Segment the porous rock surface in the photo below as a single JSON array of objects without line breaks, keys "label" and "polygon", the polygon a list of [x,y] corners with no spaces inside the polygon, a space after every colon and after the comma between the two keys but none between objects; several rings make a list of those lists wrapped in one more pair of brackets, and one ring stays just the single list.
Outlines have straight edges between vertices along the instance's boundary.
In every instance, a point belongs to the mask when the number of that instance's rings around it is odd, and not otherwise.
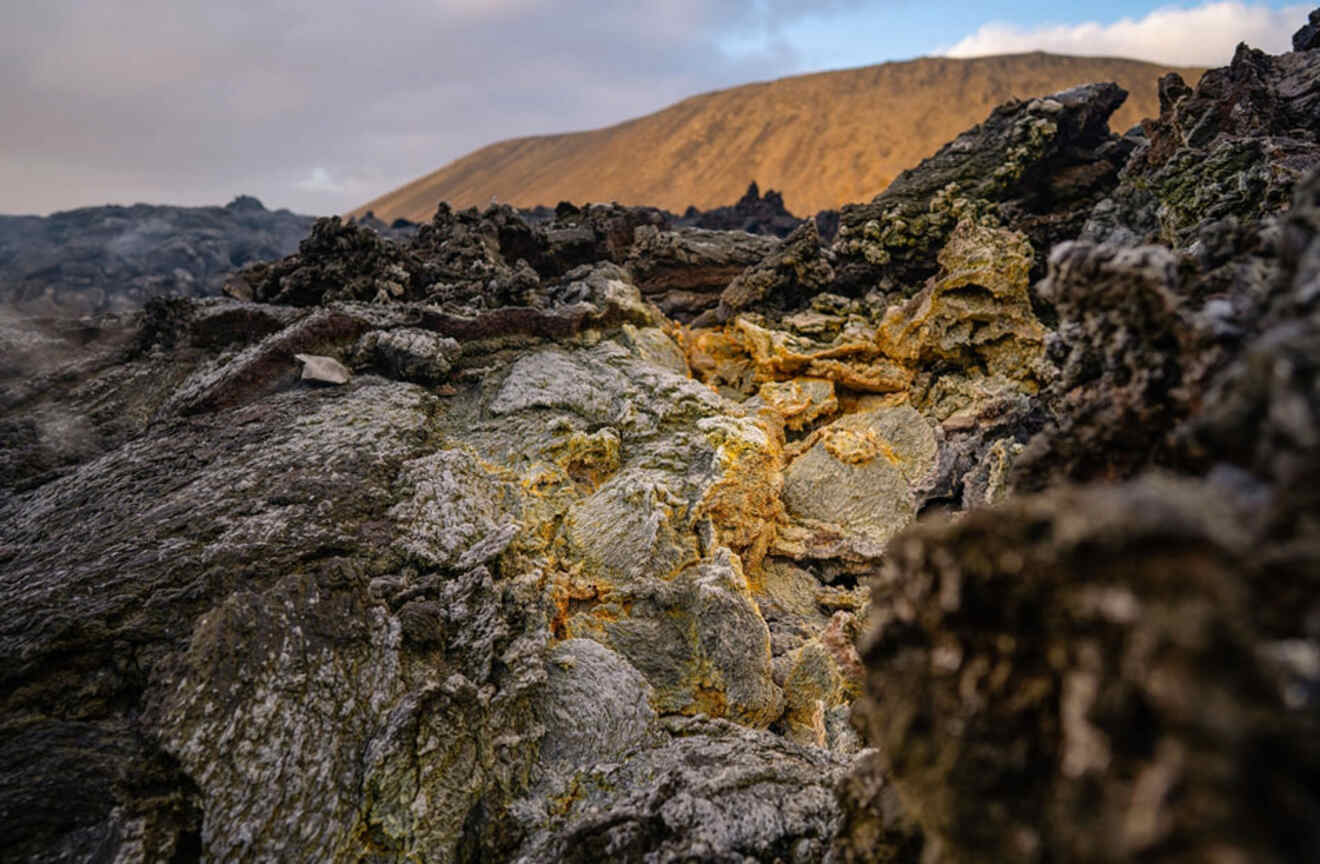
[{"label": "porous rock surface", "polygon": [[[294,256],[245,269],[220,298],[156,300],[138,314],[71,321],[0,320],[0,859],[22,861],[644,862],[1311,861],[1320,847],[1320,496],[1320,183],[1303,114],[1320,81],[1320,51],[1270,57],[1242,49],[1230,69],[1213,72],[1142,134],[1117,139],[1104,122],[1123,94],[1099,84],[1004,107],[869,203],[845,210],[833,244],[807,223],[778,238],[671,225],[648,208],[564,205],[532,222],[507,207],[451,211],[403,238],[322,219]],[[1150,203],[1152,170],[1209,171],[1187,209]],[[331,360],[349,373],[335,386],[300,379],[299,355]],[[1217,174],[1215,152],[1270,134],[1279,146],[1237,148],[1243,183]]]}]

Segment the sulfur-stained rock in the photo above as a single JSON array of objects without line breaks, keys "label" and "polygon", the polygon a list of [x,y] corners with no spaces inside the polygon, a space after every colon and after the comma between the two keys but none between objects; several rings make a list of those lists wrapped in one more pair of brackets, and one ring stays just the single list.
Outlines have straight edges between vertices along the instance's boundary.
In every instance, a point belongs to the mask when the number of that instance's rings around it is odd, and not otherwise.
[{"label": "sulfur-stained rock", "polygon": [[927,420],[907,406],[848,415],[823,429],[816,443],[789,464],[784,474],[784,502],[790,516],[843,529],[839,552],[864,557],[878,556],[891,536],[909,523],[916,516],[917,504],[913,487],[923,481],[935,465],[937,450],[935,435]]},{"label": "sulfur-stained rock", "polygon": [[789,655],[789,669],[783,686],[786,704],[783,722],[790,738],[798,743],[825,748],[828,742],[825,722],[826,712],[835,707],[843,698],[843,682],[830,652],[819,641],[811,640]]},{"label": "sulfur-stained rock", "polygon": [[764,426],[749,419],[728,417],[708,417],[697,421],[697,427],[713,450],[713,467],[717,472],[714,478],[703,486],[700,499],[692,514],[693,519],[709,519],[714,532],[713,543],[726,546],[739,554],[753,576],[759,571],[760,564],[782,520],[783,507],[780,500],[783,483],[781,472],[783,456],[777,440]]},{"label": "sulfur-stained rock", "polygon": [[782,418],[786,429],[797,431],[839,410],[833,384],[829,379],[803,377],[781,382],[767,382],[761,385],[755,398],[744,403],[745,408],[756,410],[763,404]]},{"label": "sulfur-stained rock", "polygon": [[641,672],[654,689],[655,708],[661,713],[702,714],[733,719],[750,726],[765,728],[781,715],[784,706],[782,690],[772,682],[769,632],[757,609],[738,560],[722,549],[714,558],[688,568],[669,581],[647,578],[620,588],[619,598],[632,607],[630,616],[602,625],[605,640]]},{"label": "sulfur-stained rock", "polygon": [[[846,330],[828,342],[823,343],[759,326],[744,318],[737,318],[726,330],[726,337],[742,349],[750,359],[752,380],[759,382],[799,377],[825,378],[842,387],[863,392],[888,393],[906,389],[912,382],[913,372],[883,353],[872,328],[861,326]],[[694,371],[704,367],[694,361]]]},{"label": "sulfur-stained rock", "polygon": [[878,328],[877,339],[886,355],[913,366],[952,366],[1025,381],[1036,379],[1044,350],[1045,331],[1033,313],[1027,291],[1028,273],[1032,263],[1030,245],[1022,234],[963,221],[955,228],[938,257],[940,271],[923,290],[902,306],[891,307]]},{"label": "sulfur-stained rock", "polygon": [[[1004,107],[869,204],[849,209],[831,250],[806,225],[785,242],[724,232],[674,231],[662,212],[603,204],[522,214],[507,206],[438,212],[412,236],[322,221],[297,256],[246,270],[232,289],[252,301],[156,301],[136,319],[0,323],[0,860],[26,861],[631,862],[1311,862],[1319,845],[1320,714],[1320,390],[1320,173],[1306,173],[1315,147],[1316,51],[1268,58],[1245,49],[1195,90],[1166,79],[1162,120],[1119,140],[1104,127],[1122,93],[1100,84]],[[334,390],[299,386],[295,355],[341,358],[354,374]],[[1021,494],[1077,477],[1108,484]],[[1101,236],[1067,245],[1088,213]],[[1030,285],[1054,246],[1047,280]]]},{"label": "sulfur-stained rock", "polygon": [[590,571],[611,584],[622,585],[645,576],[667,577],[700,558],[696,538],[688,528],[688,504],[670,488],[671,478],[662,472],[631,469],[615,476],[593,494],[572,506],[564,516],[564,530],[569,552]]}]

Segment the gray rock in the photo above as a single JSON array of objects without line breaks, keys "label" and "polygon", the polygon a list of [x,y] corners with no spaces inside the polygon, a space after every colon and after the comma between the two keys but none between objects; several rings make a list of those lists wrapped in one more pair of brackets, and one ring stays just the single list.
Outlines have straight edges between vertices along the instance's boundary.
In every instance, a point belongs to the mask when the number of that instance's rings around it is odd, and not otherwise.
[{"label": "gray rock", "polygon": [[302,364],[300,379],[304,380],[339,385],[348,383],[352,373],[335,358],[319,355],[297,354],[293,357]]},{"label": "gray rock", "polygon": [[936,436],[928,421],[913,409],[905,406],[849,415],[826,428],[820,441],[790,463],[785,472],[783,501],[791,515],[840,527],[846,534],[845,546],[857,558],[878,556],[891,536],[912,521],[918,509],[914,488],[923,482],[935,467],[937,451]]},{"label": "gray rock", "polygon": [[545,728],[537,770],[562,775],[613,762],[658,735],[658,719],[648,700],[649,687],[636,669],[611,650],[590,639],[570,639],[556,645],[547,658],[548,679],[540,715]]},{"label": "gray rock", "polygon": [[636,750],[612,763],[581,773],[565,811],[550,815],[529,837],[514,860],[521,862],[678,862],[694,860],[738,864],[750,860],[808,862],[823,860],[839,819],[831,790],[844,765],[821,750],[800,747],[774,735],[723,722],[696,719],[668,721],[669,742]]},{"label": "gray rock", "polygon": [[405,327],[382,332],[374,331],[365,335],[355,347],[354,354],[365,362],[377,364],[391,377],[426,384],[445,380],[462,351],[457,340],[416,328]]}]

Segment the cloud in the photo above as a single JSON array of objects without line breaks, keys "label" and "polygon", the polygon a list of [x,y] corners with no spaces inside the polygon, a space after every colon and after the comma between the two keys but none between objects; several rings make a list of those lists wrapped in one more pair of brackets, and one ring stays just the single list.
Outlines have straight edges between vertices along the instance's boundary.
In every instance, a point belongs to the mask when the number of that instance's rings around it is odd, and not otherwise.
[{"label": "cloud", "polygon": [[1123,18],[1111,24],[1087,23],[1026,29],[1000,23],[988,23],[941,53],[955,58],[1035,51],[1080,55],[1125,57],[1172,65],[1203,66],[1226,65],[1239,41],[1274,54],[1291,50],[1290,36],[1305,19],[1309,5],[1297,5],[1278,9],[1235,2],[1216,2],[1193,8],[1164,7],[1139,19]]},{"label": "cloud", "polygon": [[[220,4],[179,3],[175,0],[42,0],[10,9],[0,39],[0,115],[6,122],[0,141],[0,212],[37,212],[103,202],[221,203],[242,192],[304,212],[340,212],[489,142],[515,136],[598,127],[650,112],[697,92],[783,75],[794,67],[791,51],[775,38],[783,26],[855,5],[858,0],[803,4],[789,0],[673,0],[644,4],[617,4],[586,0],[236,0]],[[719,40],[733,33],[764,42],[762,50],[729,52]]]}]

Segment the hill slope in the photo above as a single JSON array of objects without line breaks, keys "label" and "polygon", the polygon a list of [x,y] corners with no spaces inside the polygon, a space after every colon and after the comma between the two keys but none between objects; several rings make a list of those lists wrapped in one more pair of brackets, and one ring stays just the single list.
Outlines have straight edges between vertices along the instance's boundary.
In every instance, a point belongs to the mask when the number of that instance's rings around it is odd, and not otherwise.
[{"label": "hill slope", "polygon": [[800,215],[874,197],[902,170],[913,165],[1010,98],[1030,98],[1092,81],[1115,81],[1131,93],[1113,119],[1112,126],[1121,131],[1142,118],[1158,115],[1157,78],[1168,71],[1178,71],[1193,84],[1203,70],[1173,69],[1133,60],[1060,56],[1040,52],[971,59],[930,58],[798,76],[695,96],[651,115],[594,131],[513,139],[489,145],[363,206],[354,215],[371,210],[381,219],[428,220],[441,199],[459,206],[486,205],[492,197],[518,206],[591,201],[648,204],[679,211],[691,204],[704,209],[736,201],[752,179],[783,192],[788,208]]}]

